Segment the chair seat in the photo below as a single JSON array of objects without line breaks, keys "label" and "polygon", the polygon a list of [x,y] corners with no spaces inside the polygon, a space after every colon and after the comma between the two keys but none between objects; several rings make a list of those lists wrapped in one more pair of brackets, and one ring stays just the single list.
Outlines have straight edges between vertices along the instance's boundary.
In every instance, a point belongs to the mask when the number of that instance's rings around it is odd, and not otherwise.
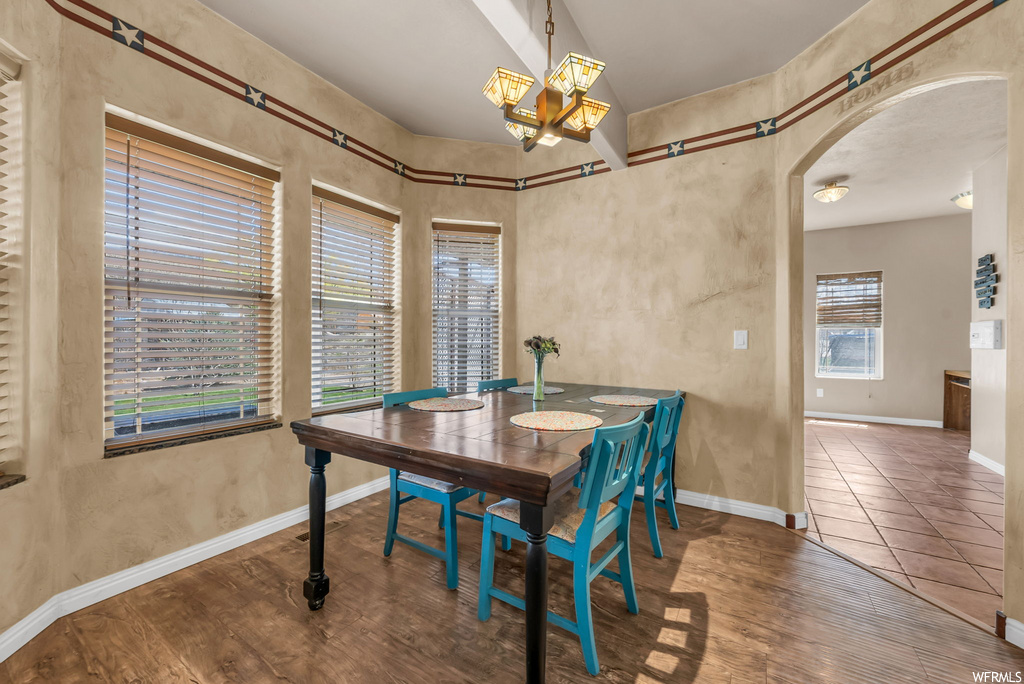
[{"label": "chair seat", "polygon": [[[553,514],[554,521],[549,534],[559,538],[571,544],[575,543],[577,534],[586,514],[586,510],[579,508],[580,489],[573,489],[558,499],[553,505],[554,509]],[[512,499],[504,499],[487,507],[487,512],[515,523],[520,523],[520,502]],[[599,519],[611,513],[617,505],[615,501],[611,500],[603,503],[599,511]]]},{"label": "chair seat", "polygon": [[421,475],[405,472],[401,472],[398,479],[430,488],[445,493],[450,493],[459,490],[462,486]]}]

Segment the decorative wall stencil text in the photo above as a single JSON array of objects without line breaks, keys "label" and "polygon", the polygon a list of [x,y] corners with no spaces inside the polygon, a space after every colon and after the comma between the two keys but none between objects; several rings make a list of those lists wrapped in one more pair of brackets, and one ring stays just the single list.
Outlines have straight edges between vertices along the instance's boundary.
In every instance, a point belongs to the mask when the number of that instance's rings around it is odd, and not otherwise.
[{"label": "decorative wall stencil text", "polygon": [[841,100],[837,109],[837,116],[841,116],[850,111],[853,107],[866,101],[889,89],[896,84],[913,78],[916,74],[913,62],[909,62],[899,68],[885,73],[879,76],[871,76],[870,80],[861,81],[862,85],[857,85],[848,96]]}]

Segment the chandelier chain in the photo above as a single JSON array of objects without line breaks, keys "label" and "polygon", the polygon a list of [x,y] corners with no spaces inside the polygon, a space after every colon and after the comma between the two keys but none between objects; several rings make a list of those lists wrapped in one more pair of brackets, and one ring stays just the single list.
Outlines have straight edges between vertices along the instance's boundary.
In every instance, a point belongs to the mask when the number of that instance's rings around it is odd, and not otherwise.
[{"label": "chandelier chain", "polygon": [[545,30],[547,37],[547,68],[549,71],[552,67],[552,60],[551,56],[552,52],[552,39],[555,27],[552,17],[552,11],[551,0],[547,0],[547,19],[545,25]]}]

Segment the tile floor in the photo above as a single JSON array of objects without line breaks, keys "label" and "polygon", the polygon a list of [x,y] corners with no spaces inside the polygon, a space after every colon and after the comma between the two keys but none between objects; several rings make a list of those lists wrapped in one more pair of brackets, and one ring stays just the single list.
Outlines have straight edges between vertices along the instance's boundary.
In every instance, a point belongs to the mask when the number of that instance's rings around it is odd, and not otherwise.
[{"label": "tile floor", "polygon": [[809,419],[805,420],[805,490],[809,522],[807,534],[987,624],[994,625],[996,611],[1002,608],[1003,530],[1003,477],[968,459],[969,433],[930,428]]}]

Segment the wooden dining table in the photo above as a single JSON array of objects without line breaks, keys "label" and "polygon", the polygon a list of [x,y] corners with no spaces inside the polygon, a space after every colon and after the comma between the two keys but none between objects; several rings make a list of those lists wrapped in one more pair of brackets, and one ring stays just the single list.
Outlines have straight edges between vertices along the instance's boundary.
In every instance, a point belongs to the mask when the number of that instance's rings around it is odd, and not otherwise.
[{"label": "wooden dining table", "polygon": [[325,567],[326,468],[335,454],[434,478],[520,501],[521,507],[520,525],[527,535],[525,578],[526,682],[539,684],[545,681],[547,614],[547,534],[552,525],[552,504],[573,487],[573,481],[587,457],[594,430],[566,432],[537,431],[511,425],[510,417],[533,410],[582,412],[600,417],[606,426],[629,422],[642,410],[649,422],[653,417],[653,407],[631,408],[590,402],[591,396],[607,394],[636,394],[657,398],[671,397],[675,391],[601,385],[549,382],[545,386],[564,388],[564,393],[547,395],[544,402],[533,402],[531,394],[517,394],[502,389],[458,396],[483,401],[484,408],[455,412],[426,412],[402,406],[323,415],[291,423],[292,430],[305,449],[305,461],[311,472],[309,487],[310,571],[302,586],[310,610],[320,610],[330,589]]}]

